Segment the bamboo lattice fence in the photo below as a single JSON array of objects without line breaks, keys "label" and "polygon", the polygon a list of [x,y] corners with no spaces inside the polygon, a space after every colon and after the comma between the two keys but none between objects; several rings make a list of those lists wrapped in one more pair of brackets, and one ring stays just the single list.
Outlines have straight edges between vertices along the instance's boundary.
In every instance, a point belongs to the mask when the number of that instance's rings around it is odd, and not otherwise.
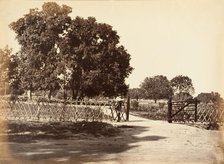
[{"label": "bamboo lattice fence", "polygon": [[14,120],[37,121],[71,121],[75,122],[84,120],[87,121],[99,121],[108,120],[113,121],[118,119],[118,113],[121,117],[121,121],[126,120],[126,103],[123,103],[120,111],[115,110],[114,103],[113,101],[76,101],[63,103],[57,102],[41,102],[34,101],[32,102],[15,100],[17,101],[9,101],[0,99],[0,119],[9,120]]},{"label": "bamboo lattice fence", "polygon": [[198,106],[197,116],[198,118],[198,122],[202,122],[201,123],[205,122],[209,123],[212,122],[223,123],[224,121],[224,105],[223,103],[219,104],[210,103],[206,104],[204,103],[200,103]]},{"label": "bamboo lattice fence", "polygon": [[191,100],[185,101],[169,101],[168,104],[168,122],[173,122],[171,121],[180,122],[191,122],[210,123],[221,123],[221,125],[224,121],[224,104],[222,103],[217,104],[213,103],[200,103],[195,99]]}]

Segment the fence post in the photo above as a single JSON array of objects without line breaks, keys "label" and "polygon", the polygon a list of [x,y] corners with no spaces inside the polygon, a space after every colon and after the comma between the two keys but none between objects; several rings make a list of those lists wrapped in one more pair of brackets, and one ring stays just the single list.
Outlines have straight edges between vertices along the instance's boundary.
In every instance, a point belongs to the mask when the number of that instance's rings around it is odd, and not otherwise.
[{"label": "fence post", "polygon": [[129,117],[130,105],[130,96],[128,94],[127,101],[127,106],[126,117],[126,121],[129,121]]},{"label": "fence post", "polygon": [[168,123],[172,123],[172,100],[173,99],[169,98],[168,103]]},{"label": "fence post", "polygon": [[198,101],[199,100],[195,99],[195,116],[194,121],[197,122],[197,109]]}]

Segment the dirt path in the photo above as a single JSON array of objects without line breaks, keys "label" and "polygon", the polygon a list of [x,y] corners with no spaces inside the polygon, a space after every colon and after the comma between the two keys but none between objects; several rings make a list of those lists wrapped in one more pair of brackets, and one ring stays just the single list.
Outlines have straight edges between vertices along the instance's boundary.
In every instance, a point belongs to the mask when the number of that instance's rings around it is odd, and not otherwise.
[{"label": "dirt path", "polygon": [[134,116],[130,116],[130,122],[115,123],[121,131],[119,135],[111,137],[97,136],[92,136],[85,134],[72,135],[72,137],[68,139],[61,139],[57,140],[53,139],[37,140],[30,142],[26,142],[22,143],[18,142],[0,142],[1,153],[0,158],[0,163],[45,163],[116,163],[120,164],[141,163],[189,163],[224,163],[224,158],[222,150],[224,150],[221,141],[221,131],[213,131],[201,129],[184,125],[174,124],[169,124],[163,121],[153,121]]}]

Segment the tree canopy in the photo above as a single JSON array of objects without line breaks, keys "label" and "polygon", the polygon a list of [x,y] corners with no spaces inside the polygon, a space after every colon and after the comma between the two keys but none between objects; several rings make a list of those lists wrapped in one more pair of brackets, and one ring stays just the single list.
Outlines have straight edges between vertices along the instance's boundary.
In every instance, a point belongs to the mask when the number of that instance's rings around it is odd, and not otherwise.
[{"label": "tree canopy", "polygon": [[146,98],[153,99],[155,100],[155,102],[159,99],[168,99],[172,94],[172,89],[170,85],[169,81],[166,76],[160,75],[156,75],[158,76],[150,77],[146,77],[145,79],[140,86],[140,87],[144,92]]},{"label": "tree canopy", "polygon": [[179,76],[177,76],[172,79],[171,80],[170,82],[172,87],[175,94],[183,92],[192,94],[193,92],[194,94],[194,89],[193,84],[191,79],[187,76],[177,75]]},{"label": "tree canopy", "polygon": [[125,78],[129,76],[133,68],[130,65],[130,55],[124,47],[120,44],[118,34],[110,25],[103,23],[98,23],[94,17],[90,17],[86,19],[79,17],[72,19],[69,15],[72,11],[71,7],[64,5],[60,6],[54,2],[43,3],[42,10],[36,9],[30,9],[30,12],[23,17],[10,24],[10,28],[16,32],[16,38],[21,46],[20,57],[20,68],[21,82],[23,87],[32,91],[39,90],[48,90],[50,96],[52,91],[60,88],[61,87],[70,89],[72,94],[73,99],[80,97],[88,96],[91,97],[99,95],[110,96],[123,95],[127,93],[128,87],[125,83]]}]

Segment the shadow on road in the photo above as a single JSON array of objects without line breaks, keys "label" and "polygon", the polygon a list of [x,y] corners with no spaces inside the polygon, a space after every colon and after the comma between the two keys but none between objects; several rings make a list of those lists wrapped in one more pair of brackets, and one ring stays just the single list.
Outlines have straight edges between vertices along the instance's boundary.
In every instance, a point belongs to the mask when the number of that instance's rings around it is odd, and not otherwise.
[{"label": "shadow on road", "polygon": [[[92,122],[64,123],[38,123],[33,122],[28,124],[20,122],[9,122],[7,132],[4,133],[8,135],[8,140],[0,142],[0,144],[8,144],[12,158],[22,161],[24,160],[30,163],[35,162],[33,163],[43,162],[43,160],[50,162],[81,163],[90,161],[95,162],[104,162],[114,160],[116,160],[116,154],[128,151],[139,146],[138,142],[146,142],[143,144],[150,144],[150,142],[154,142],[165,138],[167,137],[150,135],[150,136],[140,135],[143,133],[150,130],[150,127],[121,125],[114,126],[108,123]],[[0,161],[8,162],[3,157]]]}]

